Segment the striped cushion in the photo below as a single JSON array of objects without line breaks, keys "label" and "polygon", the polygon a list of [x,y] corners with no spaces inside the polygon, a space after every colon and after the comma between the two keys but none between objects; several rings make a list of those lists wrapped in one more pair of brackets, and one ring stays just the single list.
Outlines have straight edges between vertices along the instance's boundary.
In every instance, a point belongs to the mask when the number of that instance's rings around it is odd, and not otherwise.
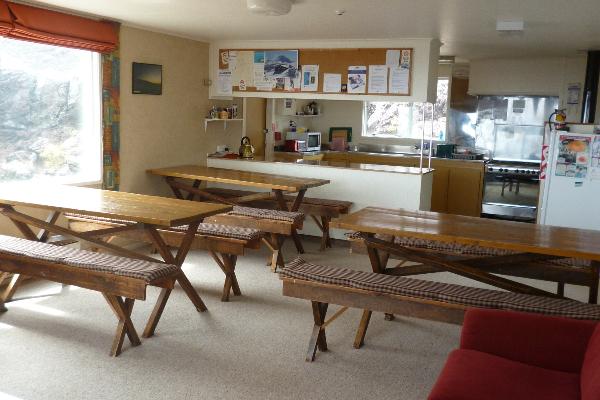
[{"label": "striped cushion", "polygon": [[[445,242],[428,239],[422,239],[410,237],[394,237],[394,243],[405,247],[426,250],[449,255],[460,255],[478,257],[491,257],[518,254],[518,252],[510,250],[464,244],[453,242]],[[562,259],[548,260],[547,262],[557,265],[572,267],[587,267],[591,264],[589,260],[570,258],[564,258]],[[362,240],[363,236],[360,232],[354,232],[347,235],[350,240]],[[376,235],[376,238],[385,240],[386,236]]]},{"label": "striped cushion", "polygon": [[253,217],[263,219],[279,220],[284,221],[291,222],[297,224],[304,220],[304,214],[299,212],[292,212],[288,211],[274,210],[258,208],[245,207],[239,206],[234,206],[232,211],[227,214],[231,215],[235,215]]},{"label": "striped cushion", "polygon": [[[254,240],[259,239],[262,235],[261,231],[257,229],[217,224],[205,223],[201,223],[197,229],[198,234],[246,240]],[[187,224],[182,226],[174,227],[173,230],[181,231],[185,231],[189,228]]]},{"label": "striped cushion", "polygon": [[179,270],[178,266],[155,262],[132,259],[106,254],[76,249],[71,247],[59,246],[8,236],[0,235],[0,254],[8,254],[26,256],[34,259],[47,261],[59,264],[122,276],[141,279],[149,283],[161,278],[170,276]]},{"label": "striped cushion", "polygon": [[454,304],[459,304],[469,307],[489,308],[529,312],[574,318],[600,320],[600,306],[578,302],[573,300],[553,298],[456,285],[374,273],[319,265],[307,262],[300,258],[297,258],[280,271],[280,275],[286,277],[384,293]]},{"label": "striped cushion", "polygon": [[[255,240],[261,238],[261,232],[257,229],[237,227],[217,224],[201,223],[198,228],[198,234],[216,236],[246,240]],[[65,213],[65,216],[70,219],[74,219],[109,223],[112,224],[134,224],[136,222],[110,218],[69,213]],[[181,225],[170,229],[180,231],[186,231],[190,225]]]}]

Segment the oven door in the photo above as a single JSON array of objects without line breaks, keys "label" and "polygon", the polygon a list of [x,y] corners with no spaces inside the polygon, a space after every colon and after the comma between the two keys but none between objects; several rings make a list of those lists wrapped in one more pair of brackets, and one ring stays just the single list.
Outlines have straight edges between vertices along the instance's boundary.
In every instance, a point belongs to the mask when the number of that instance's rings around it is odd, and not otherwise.
[{"label": "oven door", "polygon": [[536,178],[530,178],[517,175],[497,174],[486,172],[485,177],[482,210],[483,216],[505,219],[531,221],[535,221],[536,215],[539,191],[539,180]]}]

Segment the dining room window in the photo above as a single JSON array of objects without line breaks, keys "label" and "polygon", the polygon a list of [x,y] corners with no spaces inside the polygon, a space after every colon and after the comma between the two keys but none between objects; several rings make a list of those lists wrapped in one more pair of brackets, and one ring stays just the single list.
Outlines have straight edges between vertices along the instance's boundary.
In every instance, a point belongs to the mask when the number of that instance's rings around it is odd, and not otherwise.
[{"label": "dining room window", "polygon": [[0,182],[17,181],[39,181],[61,183],[96,183],[102,180],[102,146],[100,56],[94,52],[0,37]]},{"label": "dining room window", "polygon": [[433,139],[437,141],[444,141],[446,137],[448,100],[449,94],[449,78],[439,78],[437,85],[437,95],[432,114],[431,103],[409,102],[364,102],[364,108],[362,136],[368,138],[397,139],[421,139],[424,129],[426,139],[433,133]]}]

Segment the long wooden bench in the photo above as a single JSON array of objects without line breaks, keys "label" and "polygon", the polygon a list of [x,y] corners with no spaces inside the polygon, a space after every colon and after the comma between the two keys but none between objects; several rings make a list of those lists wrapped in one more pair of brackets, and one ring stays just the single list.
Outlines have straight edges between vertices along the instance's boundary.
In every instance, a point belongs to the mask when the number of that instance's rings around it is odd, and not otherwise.
[{"label": "long wooden bench", "polygon": [[[0,235],[0,272],[21,274],[96,291],[101,293],[118,319],[118,323],[110,354],[115,357],[121,353],[125,335],[127,335],[132,345],[137,347],[141,342],[130,317],[135,300],[146,300],[146,286],[155,286],[172,289],[176,278],[181,270],[176,266],[158,262],[156,263],[76,249],[71,247],[60,246],[7,236]],[[151,316],[151,322],[158,323],[159,316]],[[0,311],[7,311],[3,306]],[[0,303],[4,303],[4,297]]]},{"label": "long wooden bench", "polygon": [[[462,323],[467,308],[488,308],[519,311],[581,319],[600,320],[600,306],[578,302],[573,300],[554,298],[449,284],[328,266],[313,264],[297,258],[280,271],[280,278],[283,283],[283,295],[311,301],[314,321],[313,329],[309,344],[306,361],[314,361],[317,348],[322,351],[327,351],[326,327],[349,307],[365,309],[356,335],[354,347],[358,348],[363,344],[372,311],[394,314],[458,324]],[[335,304],[344,306],[329,319],[325,320],[329,304]]]},{"label": "long wooden bench", "polygon": [[304,219],[304,214],[299,212],[294,212],[246,207],[234,206],[232,211],[227,213],[214,215],[206,218],[206,221],[211,223],[257,229],[268,234],[268,236],[263,237],[263,241],[272,253],[268,264],[274,273],[278,267],[285,266],[282,250],[283,243],[286,237],[291,237],[293,232],[302,228]]},{"label": "long wooden bench", "polygon": [[[334,200],[309,197],[304,197],[298,211],[310,216],[322,232],[320,251],[333,247],[330,235],[330,223],[332,218],[337,218],[344,214],[348,214],[353,203],[349,201]],[[250,196],[260,192],[230,189],[218,188],[208,188],[204,190],[224,198],[240,198],[245,197],[251,200],[243,204],[250,206],[260,208],[279,209],[279,204],[275,198],[268,199],[252,200]],[[289,195],[285,195],[284,198],[287,203],[289,209],[294,202],[296,197]]]},{"label": "long wooden bench", "polygon": [[[590,262],[585,260],[570,258],[559,258],[542,261],[532,261],[520,263],[516,265],[494,264],[481,264],[478,268],[491,273],[553,282],[557,283],[557,295],[564,296],[564,284],[569,284],[588,287],[590,292],[589,303],[596,303],[599,282],[597,273],[590,268]],[[502,249],[497,249],[475,245],[468,245],[430,240],[405,237],[393,237],[394,243],[409,248],[442,255],[449,259],[471,259],[500,256],[508,256],[518,254],[513,251]],[[389,254],[386,256],[399,260],[401,268],[394,270],[394,276],[411,276],[442,271],[434,266],[414,263],[406,265],[407,261],[400,256]],[[360,233],[353,233],[347,236],[351,244],[351,252],[359,254],[368,254],[364,240]],[[376,238],[388,241],[392,240],[391,236],[375,235]]]},{"label": "long wooden bench", "polygon": [[[238,257],[245,254],[246,249],[259,249],[263,235],[260,231],[256,229],[206,223],[201,223],[191,245],[191,249],[207,250],[225,275],[225,279],[221,301],[228,302],[231,291],[235,296],[242,295],[235,271]],[[71,214],[65,214],[71,229],[77,232],[97,232],[100,237],[105,229],[132,224],[132,222],[85,215]],[[162,229],[158,230],[166,245],[174,247],[179,245],[188,227],[185,225],[168,229]],[[130,230],[117,233],[117,236],[152,243],[151,239],[143,231]]]}]

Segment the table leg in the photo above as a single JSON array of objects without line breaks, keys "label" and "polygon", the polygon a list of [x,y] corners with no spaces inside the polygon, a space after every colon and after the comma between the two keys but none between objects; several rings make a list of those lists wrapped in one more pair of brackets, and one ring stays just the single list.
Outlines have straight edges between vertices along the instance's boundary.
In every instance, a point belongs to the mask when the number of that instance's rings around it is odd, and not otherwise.
[{"label": "table leg", "polygon": [[[193,201],[196,195],[194,192],[190,191],[186,199],[192,201]],[[200,186],[201,182],[200,180],[194,180],[193,184],[192,185],[193,188],[196,189]]]},{"label": "table leg", "polygon": [[125,335],[126,333],[133,347],[141,344],[139,337],[130,318],[135,300],[127,298],[124,302],[121,297],[104,293],[102,293],[104,297],[118,319],[119,321],[113,342],[111,353],[112,356],[117,356],[121,353]]},{"label": "table leg", "polygon": [[597,304],[598,298],[599,281],[600,269],[600,261],[592,261],[590,266],[591,270],[591,277],[589,293],[589,298],[588,302],[591,304]]},{"label": "table leg", "polygon": [[[168,246],[164,241],[154,226],[146,225],[145,230],[152,243],[166,263],[176,265],[180,268],[179,273],[176,280],[199,312],[203,312],[208,309],[197,292],[194,288],[181,268],[197,232],[200,221],[195,222],[190,223],[178,250],[176,256],[173,256]],[[153,335],[161,316],[167,301],[170,295],[171,289],[162,289],[161,293],[158,298],[152,313],[146,325],[144,332],[144,337],[149,337]]]},{"label": "table leg", "polygon": [[315,301],[311,301],[313,313],[314,323],[313,331],[309,343],[306,359],[309,362],[314,361],[317,348],[322,351],[327,351],[327,346],[325,330],[324,326],[326,314],[328,308],[328,304]]},{"label": "table leg", "polygon": [[184,199],[183,195],[179,189],[175,184],[176,182],[174,177],[167,176],[165,179],[166,182],[173,192],[177,199]]},{"label": "table leg", "polygon": [[[290,211],[297,212],[300,206],[304,196],[306,189],[300,190],[291,208],[289,210],[282,191],[275,189],[273,191],[277,200],[280,210],[285,211]],[[291,235],[298,253],[303,254],[305,253],[303,246],[297,231],[295,228],[292,228]]]}]

